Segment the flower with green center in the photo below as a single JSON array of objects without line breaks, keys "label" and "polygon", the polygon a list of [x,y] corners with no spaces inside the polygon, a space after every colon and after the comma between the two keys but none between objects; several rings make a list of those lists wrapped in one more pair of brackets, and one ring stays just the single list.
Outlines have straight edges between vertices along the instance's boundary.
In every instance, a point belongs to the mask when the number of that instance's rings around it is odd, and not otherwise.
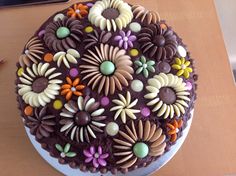
[{"label": "flower with green center", "polygon": [[57,37],[60,39],[62,39],[68,37],[70,34],[70,30],[66,27],[59,27],[56,32]]},{"label": "flower with green center", "polygon": [[138,74],[142,73],[146,79],[149,75],[149,72],[153,72],[154,74],[155,70],[154,65],[155,65],[155,61],[149,60],[148,62],[147,59],[144,57],[146,56],[141,56],[140,59],[134,62],[136,66],[138,69],[136,70],[136,74]]},{"label": "flower with green center", "polygon": [[59,144],[55,144],[56,149],[60,152],[61,152],[60,155],[62,158],[68,157],[71,158],[76,156],[76,153],[74,152],[70,152],[71,145],[68,143],[63,147]]},{"label": "flower with green center", "polygon": [[144,158],[148,155],[149,151],[149,149],[147,145],[148,144],[146,144],[142,142],[139,142],[135,144],[133,148],[133,151],[135,155],[139,158]]},{"label": "flower with green center", "polygon": [[113,74],[115,70],[115,66],[113,62],[109,61],[104,61],[100,66],[100,70],[102,74],[108,76]]},{"label": "flower with green center", "polygon": [[189,67],[190,63],[191,65],[190,61],[186,61],[186,59],[184,58],[177,58],[176,57],[175,62],[172,66],[172,68],[178,70],[177,75],[178,76],[179,76],[183,75],[186,79],[189,78],[191,72],[193,72],[192,68]]},{"label": "flower with green center", "polygon": [[114,139],[113,138],[114,142],[113,148],[115,149],[114,155],[117,166],[123,169],[127,169],[132,167],[136,167],[140,161],[144,163],[147,158],[148,157],[156,157],[161,155],[165,152],[166,144],[165,139],[166,141],[166,137],[161,127],[158,126],[154,123],[148,120],[144,121],[140,120],[139,121],[135,120],[131,120],[131,123],[130,123],[126,125],[124,130],[120,130]]}]

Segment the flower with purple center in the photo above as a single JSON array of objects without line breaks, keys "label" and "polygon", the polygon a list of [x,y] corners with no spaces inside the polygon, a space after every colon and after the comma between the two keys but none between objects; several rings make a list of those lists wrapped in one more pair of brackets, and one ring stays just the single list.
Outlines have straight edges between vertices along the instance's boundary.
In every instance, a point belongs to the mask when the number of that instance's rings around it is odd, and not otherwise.
[{"label": "flower with purple center", "polygon": [[94,146],[92,146],[88,149],[90,150],[85,150],[84,149],[83,154],[86,156],[85,163],[89,163],[92,162],[94,167],[97,168],[100,166],[106,166],[107,164],[106,160],[105,162],[106,157],[107,159],[109,155],[110,154],[106,153],[103,154],[102,148],[103,147],[99,146],[98,147],[97,153]]},{"label": "flower with purple center", "polygon": [[133,42],[138,38],[134,35],[131,35],[131,30],[129,30],[126,34],[125,32],[121,30],[119,34],[121,35],[117,35],[114,39],[114,40],[119,42],[119,47],[122,48],[122,47],[127,50],[129,46],[130,47],[132,48],[133,46]]}]

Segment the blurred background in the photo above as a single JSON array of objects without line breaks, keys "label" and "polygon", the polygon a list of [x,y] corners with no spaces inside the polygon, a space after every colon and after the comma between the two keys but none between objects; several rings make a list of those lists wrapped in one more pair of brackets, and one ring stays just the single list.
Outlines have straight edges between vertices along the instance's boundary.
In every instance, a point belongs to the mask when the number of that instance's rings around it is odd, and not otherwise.
[{"label": "blurred background", "polygon": [[236,17],[236,0],[215,0],[215,4],[217,13],[219,20],[224,39],[225,44],[232,70],[234,74],[234,80],[236,80],[236,39],[235,35],[236,27],[236,21],[235,23]]}]

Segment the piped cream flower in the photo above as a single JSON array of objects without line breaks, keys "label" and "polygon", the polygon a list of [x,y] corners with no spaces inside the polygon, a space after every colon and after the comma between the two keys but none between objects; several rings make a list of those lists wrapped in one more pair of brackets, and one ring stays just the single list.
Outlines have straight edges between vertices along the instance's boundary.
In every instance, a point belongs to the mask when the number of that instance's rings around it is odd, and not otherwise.
[{"label": "piped cream flower", "polygon": [[128,91],[126,95],[126,99],[123,95],[119,94],[118,95],[120,99],[121,100],[116,99],[111,101],[117,105],[118,106],[114,106],[110,111],[116,111],[114,118],[115,120],[120,116],[123,123],[126,123],[127,116],[131,118],[132,119],[136,119],[135,113],[140,113],[140,110],[136,109],[131,109],[137,104],[138,100],[139,99],[135,99],[132,103],[131,100],[131,95],[129,91]]},{"label": "piped cream flower", "polygon": [[148,80],[148,86],[146,86],[146,88],[149,92],[149,93],[145,95],[145,98],[150,100],[150,102],[146,105],[151,106],[153,106],[152,112],[158,112],[156,117],[162,117],[165,119],[169,117],[173,118],[176,114],[179,118],[181,114],[185,114],[185,108],[189,107],[188,103],[190,100],[188,96],[190,94],[187,90],[186,83],[184,83],[182,78],[180,78],[177,76],[172,74],[168,74],[160,73],[161,74],[157,75],[152,78]]},{"label": "piped cream flower", "polygon": [[53,99],[55,99],[55,96],[60,94],[59,93],[60,88],[59,84],[63,82],[62,81],[58,79],[55,78],[62,74],[60,73],[55,73],[53,72],[57,69],[56,68],[52,68],[48,69],[49,67],[49,63],[41,63],[37,64],[33,64],[31,68],[27,67],[25,73],[22,73],[22,77],[19,77],[20,82],[18,85],[18,89],[19,87],[18,93],[26,103],[33,107],[45,106],[48,103]]},{"label": "piped cream flower", "polygon": [[62,51],[58,52],[54,55],[53,60],[57,62],[57,66],[60,67],[62,62],[63,62],[66,67],[69,68],[70,68],[70,67],[69,63],[76,64],[77,64],[77,59],[81,57],[80,56],[79,52],[74,49],[68,49],[67,52]]},{"label": "piped cream flower", "polygon": [[119,30],[126,27],[132,20],[133,18],[133,14],[130,6],[126,3],[121,0],[103,0],[101,1],[97,1],[91,9],[90,9],[88,17],[89,21],[93,24],[98,27],[102,30],[106,29],[109,31],[113,30],[116,31],[118,27]]}]

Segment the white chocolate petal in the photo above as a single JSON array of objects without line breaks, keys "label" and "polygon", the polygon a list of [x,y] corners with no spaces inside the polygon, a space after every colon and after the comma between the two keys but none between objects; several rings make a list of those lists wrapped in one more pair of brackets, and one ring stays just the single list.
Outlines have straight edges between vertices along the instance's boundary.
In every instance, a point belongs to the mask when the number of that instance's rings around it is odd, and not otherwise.
[{"label": "white chocolate petal", "polygon": [[85,106],[85,110],[87,111],[95,102],[95,99],[94,98],[90,98],[87,102]]},{"label": "white chocolate petal", "polygon": [[103,109],[99,109],[95,111],[91,114],[92,117],[101,115],[105,110],[106,109],[101,108]]},{"label": "white chocolate petal", "polygon": [[79,110],[82,111],[84,110],[83,102],[84,100],[82,96],[79,96],[77,102]]}]

